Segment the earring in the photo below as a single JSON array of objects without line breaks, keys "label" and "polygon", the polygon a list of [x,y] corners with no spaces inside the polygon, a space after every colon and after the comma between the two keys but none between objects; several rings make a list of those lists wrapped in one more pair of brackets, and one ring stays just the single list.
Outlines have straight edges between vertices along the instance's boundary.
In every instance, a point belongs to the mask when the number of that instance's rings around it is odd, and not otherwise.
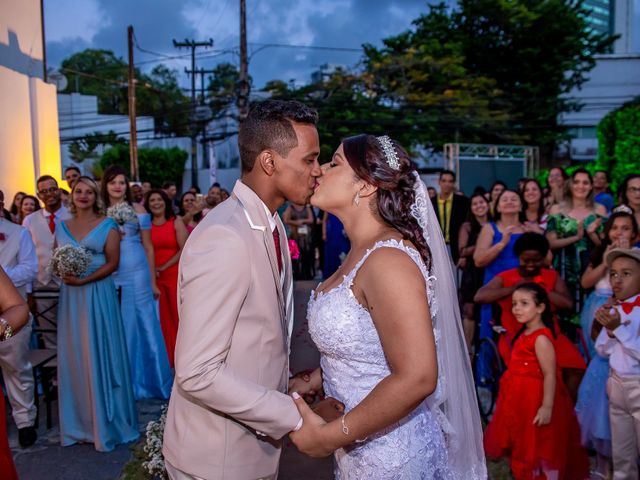
[{"label": "earring", "polygon": [[357,206],[359,205],[360,201],[360,196],[359,192],[360,191],[356,192],[355,199],[354,197],[353,203]]}]

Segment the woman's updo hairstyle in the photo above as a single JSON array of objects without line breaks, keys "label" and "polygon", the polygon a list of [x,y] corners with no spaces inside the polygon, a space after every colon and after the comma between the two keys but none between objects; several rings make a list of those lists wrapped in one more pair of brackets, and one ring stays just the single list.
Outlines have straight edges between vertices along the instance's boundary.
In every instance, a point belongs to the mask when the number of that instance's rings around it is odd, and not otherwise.
[{"label": "woman's updo hairstyle", "polygon": [[392,168],[379,140],[373,135],[363,134],[347,138],[342,142],[345,156],[349,164],[359,178],[376,187],[377,191],[376,212],[389,226],[398,230],[404,238],[414,244],[429,269],[431,265],[431,255],[429,247],[423,235],[422,229],[410,211],[415,201],[416,167],[406,152],[396,141],[389,139],[395,151],[399,165],[397,170]]}]

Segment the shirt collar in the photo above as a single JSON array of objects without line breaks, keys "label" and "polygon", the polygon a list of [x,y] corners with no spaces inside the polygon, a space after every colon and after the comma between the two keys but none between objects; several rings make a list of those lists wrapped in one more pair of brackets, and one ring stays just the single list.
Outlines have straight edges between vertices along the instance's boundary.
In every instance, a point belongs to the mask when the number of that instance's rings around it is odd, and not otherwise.
[{"label": "shirt collar", "polygon": [[275,216],[277,213],[272,214],[269,209],[264,202],[260,199],[260,201],[264,209],[267,216],[269,222],[270,230],[273,232],[276,228],[277,225],[275,220]]},{"label": "shirt collar", "polygon": [[[54,212],[55,217],[57,218],[61,217],[60,216],[66,209],[64,205],[61,205],[59,209]],[[45,218],[47,218],[52,215],[51,214],[49,211],[43,208],[42,210]]]}]

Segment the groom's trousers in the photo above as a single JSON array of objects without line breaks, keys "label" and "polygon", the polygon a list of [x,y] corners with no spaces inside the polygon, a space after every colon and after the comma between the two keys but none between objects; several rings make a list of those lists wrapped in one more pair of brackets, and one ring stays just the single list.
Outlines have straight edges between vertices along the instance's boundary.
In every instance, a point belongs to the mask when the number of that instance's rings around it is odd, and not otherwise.
[{"label": "groom's trousers", "polygon": [[[167,461],[165,461],[165,467],[169,476],[170,480],[205,480],[203,479],[186,473],[179,470],[172,465]],[[255,480],[276,480],[277,476],[271,476],[269,477],[262,477]]]}]

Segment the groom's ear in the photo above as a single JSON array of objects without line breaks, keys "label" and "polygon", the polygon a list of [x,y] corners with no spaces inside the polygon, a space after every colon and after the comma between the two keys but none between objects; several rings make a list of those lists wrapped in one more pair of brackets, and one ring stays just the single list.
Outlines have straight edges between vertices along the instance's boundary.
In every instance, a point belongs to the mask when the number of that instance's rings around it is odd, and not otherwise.
[{"label": "groom's ear", "polygon": [[273,175],[275,171],[275,160],[273,152],[270,150],[262,150],[258,155],[256,159],[256,163],[263,171],[263,172],[269,176]]}]

